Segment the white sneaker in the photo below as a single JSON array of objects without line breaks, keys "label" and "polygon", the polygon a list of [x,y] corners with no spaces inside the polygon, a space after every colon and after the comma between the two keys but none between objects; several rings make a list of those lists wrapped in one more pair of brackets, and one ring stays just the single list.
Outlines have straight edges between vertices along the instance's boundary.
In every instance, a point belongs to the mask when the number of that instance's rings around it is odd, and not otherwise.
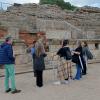
[{"label": "white sneaker", "polygon": [[54,81],[54,85],[60,85],[62,83],[59,81],[55,82]]},{"label": "white sneaker", "polygon": [[60,83],[62,84],[68,84],[68,81],[65,80]]},{"label": "white sneaker", "polygon": [[69,82],[65,80],[65,84],[68,84]]}]

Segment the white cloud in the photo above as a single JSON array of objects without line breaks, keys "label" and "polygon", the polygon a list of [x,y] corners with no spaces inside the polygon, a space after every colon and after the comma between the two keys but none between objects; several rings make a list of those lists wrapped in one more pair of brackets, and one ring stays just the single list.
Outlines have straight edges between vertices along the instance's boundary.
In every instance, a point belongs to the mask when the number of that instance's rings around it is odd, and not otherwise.
[{"label": "white cloud", "polygon": [[97,7],[100,7],[100,4],[96,3],[93,4],[89,6]]},{"label": "white cloud", "polygon": [[0,2],[11,3],[11,4],[14,3],[39,3],[39,0],[0,0]]},{"label": "white cloud", "polygon": [[5,9],[6,11],[7,8],[8,6],[9,8],[10,4],[17,3],[23,4],[24,3],[39,3],[39,0],[0,0],[1,3],[2,1],[2,6],[0,3],[0,9]]},{"label": "white cloud", "polygon": [[100,0],[66,0],[64,1],[69,2],[74,5],[79,6],[83,6],[87,5],[91,6],[96,5],[94,6],[100,7]]}]

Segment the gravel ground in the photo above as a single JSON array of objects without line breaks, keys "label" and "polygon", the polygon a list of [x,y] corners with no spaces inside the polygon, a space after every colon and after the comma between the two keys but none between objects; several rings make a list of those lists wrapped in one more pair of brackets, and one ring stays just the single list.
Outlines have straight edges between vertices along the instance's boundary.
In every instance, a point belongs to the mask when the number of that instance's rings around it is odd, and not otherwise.
[{"label": "gravel ground", "polygon": [[[18,94],[14,94],[8,93],[7,95],[4,91],[4,77],[0,78],[0,100],[100,100],[100,63],[96,64],[92,64],[88,66],[88,72],[87,76],[83,76],[83,77],[80,81],[74,80],[70,80],[68,84],[64,85],[65,84],[58,85],[54,85],[54,78],[53,76],[54,74],[52,70],[48,70],[44,72],[44,86],[41,88],[36,87],[35,83],[35,79],[33,75],[33,73],[28,73],[24,74],[16,75],[16,80],[17,88],[22,90],[22,92]],[[73,69],[74,75],[75,73],[75,69]],[[56,81],[56,76],[55,79]]]}]

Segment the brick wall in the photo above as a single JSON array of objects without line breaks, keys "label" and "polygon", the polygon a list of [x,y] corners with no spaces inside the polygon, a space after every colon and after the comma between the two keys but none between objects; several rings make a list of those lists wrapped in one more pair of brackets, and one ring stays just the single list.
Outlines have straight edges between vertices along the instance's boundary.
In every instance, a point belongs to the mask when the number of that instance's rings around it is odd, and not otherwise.
[{"label": "brick wall", "polygon": [[7,30],[4,30],[0,29],[0,40],[2,38],[8,33]]},{"label": "brick wall", "polygon": [[47,42],[46,38],[45,33],[41,32],[30,34],[30,33],[26,31],[22,31],[20,32],[19,33],[19,37],[20,39],[25,41],[25,44],[29,45],[28,46],[32,44],[33,44],[34,39],[36,41],[37,40],[37,36],[39,36],[36,34],[40,34],[42,37],[44,41],[43,42],[46,47],[46,42]]},{"label": "brick wall", "polygon": [[35,34],[33,35],[28,32],[22,31],[24,32],[20,32],[19,34],[19,38],[25,41],[26,44],[28,45],[32,44],[35,39],[36,41],[36,35]]}]

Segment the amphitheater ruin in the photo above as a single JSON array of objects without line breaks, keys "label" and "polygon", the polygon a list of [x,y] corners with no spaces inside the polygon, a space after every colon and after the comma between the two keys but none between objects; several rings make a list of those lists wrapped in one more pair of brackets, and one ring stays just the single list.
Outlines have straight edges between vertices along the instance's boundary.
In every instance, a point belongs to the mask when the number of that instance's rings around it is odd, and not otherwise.
[{"label": "amphitheater ruin", "polygon": [[21,66],[25,66],[27,63],[27,66],[31,64],[31,59],[32,61],[31,55],[26,52],[27,46],[31,45],[34,39],[35,41],[36,37],[36,34],[39,32],[43,33],[43,37],[46,37],[47,43],[49,47],[49,52],[53,52],[57,50],[59,48],[60,42],[64,39],[69,39],[70,41],[70,46],[73,47],[74,42],[78,39],[82,40],[83,41],[87,41],[89,44],[90,49],[92,50],[94,54],[96,59],[99,59],[100,57],[100,49],[99,51],[100,45],[100,8],[92,7],[84,6],[86,7],[77,8],[75,11],[63,10],[59,7],[55,5],[40,5],[32,3],[33,4],[16,4],[15,2],[15,4],[9,7],[8,7],[6,11],[0,11],[0,41],[2,41],[6,36],[11,35],[15,41],[14,52],[16,56],[16,64]]}]

